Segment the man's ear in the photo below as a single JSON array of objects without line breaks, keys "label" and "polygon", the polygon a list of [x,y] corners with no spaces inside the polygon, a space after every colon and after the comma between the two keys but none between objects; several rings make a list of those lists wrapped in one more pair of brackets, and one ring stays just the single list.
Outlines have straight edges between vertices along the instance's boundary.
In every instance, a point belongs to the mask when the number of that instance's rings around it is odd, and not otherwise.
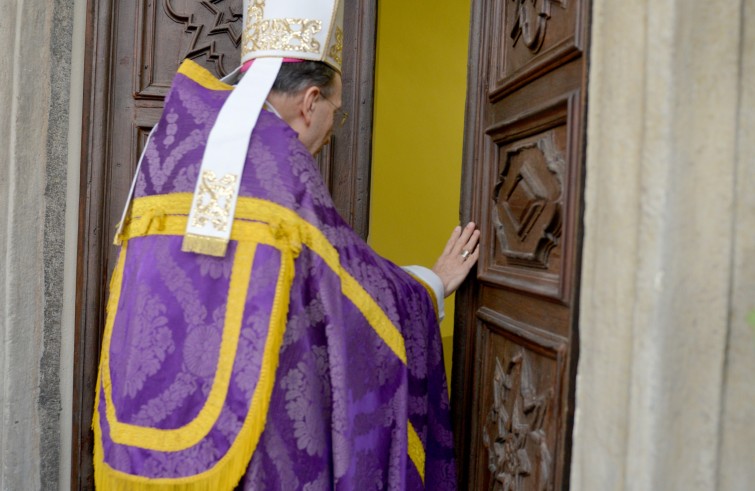
[{"label": "man's ear", "polygon": [[316,101],[320,96],[321,92],[320,88],[315,86],[311,86],[304,91],[304,95],[302,100],[302,104],[301,108],[302,116],[307,125],[311,124],[311,120],[314,112],[314,105]]}]

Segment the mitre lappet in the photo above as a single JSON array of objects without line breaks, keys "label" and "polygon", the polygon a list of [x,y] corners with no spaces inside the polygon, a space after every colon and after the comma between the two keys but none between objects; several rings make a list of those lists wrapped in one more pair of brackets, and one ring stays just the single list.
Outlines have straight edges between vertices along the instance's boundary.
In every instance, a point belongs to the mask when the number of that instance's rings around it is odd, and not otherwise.
[{"label": "mitre lappet", "polygon": [[249,67],[224,105],[210,133],[201,165],[182,247],[183,251],[223,257],[229,241],[240,184],[252,131],[284,59],[319,61],[325,62],[340,73],[343,47],[343,4],[338,0],[245,0],[241,63]]}]

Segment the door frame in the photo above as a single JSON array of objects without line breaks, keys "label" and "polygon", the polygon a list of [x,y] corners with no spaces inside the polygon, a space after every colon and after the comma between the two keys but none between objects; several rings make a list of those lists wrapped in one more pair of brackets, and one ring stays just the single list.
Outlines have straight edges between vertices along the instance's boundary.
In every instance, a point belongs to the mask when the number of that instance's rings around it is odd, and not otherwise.
[{"label": "door frame", "polygon": [[[454,330],[452,358],[451,393],[450,398],[454,443],[457,459],[457,473],[459,484],[466,481],[466,470],[460,457],[468,454],[471,444],[470,425],[465,422],[463,416],[473,391],[473,384],[467,382],[467,374],[472,373],[474,366],[474,343],[470,336],[465,335],[474,329],[474,323],[467,310],[474,302],[476,266],[470,273],[468,278],[455,293]],[[459,217],[459,223],[469,223],[477,214],[473,207],[473,190],[476,168],[473,164],[479,151],[475,145],[469,143],[474,141],[481,113],[483,94],[479,91],[470,89],[480,87],[480,73],[472,68],[482,61],[485,34],[479,28],[483,18],[484,4],[471,0],[470,32],[468,61],[467,92],[465,115]],[[468,97],[473,92],[476,97]]]}]

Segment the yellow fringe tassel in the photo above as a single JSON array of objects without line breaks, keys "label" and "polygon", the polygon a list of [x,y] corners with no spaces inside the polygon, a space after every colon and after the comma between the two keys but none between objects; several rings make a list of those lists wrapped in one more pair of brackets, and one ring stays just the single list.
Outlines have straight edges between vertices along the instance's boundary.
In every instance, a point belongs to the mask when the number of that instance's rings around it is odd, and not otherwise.
[{"label": "yellow fringe tassel", "polygon": [[[285,247],[281,252],[281,263],[271,315],[270,324],[259,377],[246,418],[239,433],[227,453],[211,469],[196,475],[180,478],[165,478],[151,479],[141,476],[136,476],[114,469],[105,462],[102,444],[102,431],[99,419],[99,407],[95,407],[93,426],[95,435],[94,456],[95,485],[97,489],[113,491],[149,491],[153,490],[202,491],[231,490],[236,486],[245,473],[265,425],[271,396],[279,361],[279,353],[285,331],[290,299],[290,290],[294,277],[293,252]],[[237,254],[251,245],[239,243]],[[114,285],[118,294],[121,285]],[[98,389],[96,400],[100,401],[100,393]],[[113,308],[112,315],[116,314]],[[119,262],[121,269],[123,264]]]}]

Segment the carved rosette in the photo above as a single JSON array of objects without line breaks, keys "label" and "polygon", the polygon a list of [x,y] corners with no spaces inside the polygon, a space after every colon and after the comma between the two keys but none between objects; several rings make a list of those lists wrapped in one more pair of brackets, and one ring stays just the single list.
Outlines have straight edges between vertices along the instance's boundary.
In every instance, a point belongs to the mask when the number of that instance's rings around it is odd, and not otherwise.
[{"label": "carved rosette", "polygon": [[541,48],[545,39],[548,22],[551,17],[551,4],[556,3],[564,7],[566,0],[510,0],[516,4],[516,15],[514,24],[510,34],[514,47],[521,38],[521,42],[533,53],[537,53]]},{"label": "carved rosette", "polygon": [[523,349],[518,349],[513,358],[504,364],[497,356],[494,380],[494,398],[493,405],[488,414],[483,432],[483,444],[488,450],[488,468],[493,478],[492,491],[522,491],[526,490],[550,491],[552,487],[550,480],[552,458],[547,443],[547,439],[544,427],[547,411],[553,395],[552,388],[539,395],[533,381],[532,370]]},{"label": "carved rosette", "polygon": [[502,157],[503,165],[494,192],[493,224],[504,255],[510,263],[529,267],[548,268],[549,255],[560,239],[562,220],[561,200],[565,162],[562,154],[558,151],[551,133],[535,142],[527,143],[508,149]]},{"label": "carved rosette", "polygon": [[163,0],[163,10],[171,20],[184,25],[184,31],[190,38],[187,49],[181,55],[181,59],[189,58],[206,65],[218,75],[223,76],[238,65],[241,59],[237,56],[225,61],[224,52],[232,51],[237,53],[241,43],[241,37],[243,13],[243,0],[205,0],[187,3],[194,6],[190,11],[175,8],[172,0]]}]

